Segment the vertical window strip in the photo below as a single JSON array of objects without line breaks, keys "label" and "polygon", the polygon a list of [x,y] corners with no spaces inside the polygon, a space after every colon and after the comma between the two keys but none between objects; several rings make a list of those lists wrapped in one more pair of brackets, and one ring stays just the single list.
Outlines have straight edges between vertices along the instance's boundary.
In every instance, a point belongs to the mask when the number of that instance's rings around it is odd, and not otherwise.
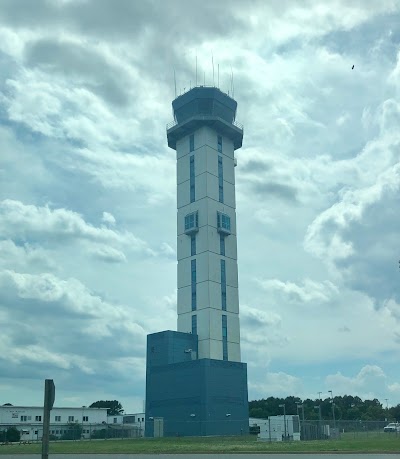
[{"label": "vertical window strip", "polygon": [[217,138],[218,146],[218,152],[221,153],[222,153],[222,136],[218,135],[218,140]]},{"label": "vertical window strip", "polygon": [[196,254],[196,236],[197,235],[193,234],[191,236],[191,256],[197,255]]},{"label": "vertical window strip", "polygon": [[223,203],[224,202],[223,183],[223,163],[222,156],[218,156],[218,170],[219,190],[219,202]]},{"label": "vertical window strip", "polygon": [[192,311],[196,310],[197,308],[197,302],[196,281],[196,260],[191,260],[191,303]]},{"label": "vertical window strip", "polygon": [[197,315],[192,315],[192,334],[197,334]]},{"label": "vertical window strip", "polygon": [[220,234],[220,255],[225,256],[225,238],[223,234]]},{"label": "vertical window strip", "polygon": [[190,201],[191,203],[195,201],[195,172],[194,155],[191,155],[190,158]]},{"label": "vertical window strip", "polygon": [[223,356],[223,360],[228,360],[228,342],[227,337],[228,333],[227,328],[227,317],[226,315],[222,315],[222,338]]},{"label": "vertical window strip", "polygon": [[194,151],[194,134],[193,134],[192,135],[191,134],[189,138],[190,148],[190,152]]},{"label": "vertical window strip", "polygon": [[222,310],[226,311],[226,267],[225,260],[221,260],[221,298]]}]

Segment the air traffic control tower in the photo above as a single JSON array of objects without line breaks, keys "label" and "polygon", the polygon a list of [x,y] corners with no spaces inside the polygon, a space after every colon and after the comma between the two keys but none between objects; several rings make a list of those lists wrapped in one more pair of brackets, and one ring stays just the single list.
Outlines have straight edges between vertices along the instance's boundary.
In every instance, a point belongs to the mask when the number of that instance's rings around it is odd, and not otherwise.
[{"label": "air traffic control tower", "polygon": [[240,341],[235,195],[235,160],[234,151],[242,146],[243,128],[235,121],[237,102],[217,88],[201,86],[190,90],[173,100],[174,122],[167,126],[168,146],[177,151],[177,198],[178,318],[177,331],[166,331],[147,335],[146,395],[146,436],[207,435],[238,435],[248,433],[247,365],[241,362]]}]

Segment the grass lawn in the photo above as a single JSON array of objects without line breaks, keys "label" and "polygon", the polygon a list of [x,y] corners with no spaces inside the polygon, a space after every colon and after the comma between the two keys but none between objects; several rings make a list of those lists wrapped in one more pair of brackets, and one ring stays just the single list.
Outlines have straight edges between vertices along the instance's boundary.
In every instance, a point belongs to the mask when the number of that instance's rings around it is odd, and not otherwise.
[{"label": "grass lawn", "polygon": [[[283,443],[273,443],[256,441],[255,437],[227,437],[193,438],[186,437],[176,438],[116,440],[68,441],[50,442],[50,454],[104,453],[113,454],[132,453],[172,453],[176,454],[187,453],[233,453],[282,452],[286,453],[305,452],[342,452],[381,453],[385,452],[400,453],[400,436],[385,435],[374,437],[345,438],[338,440],[293,442]],[[35,444],[21,445],[17,444],[0,446],[0,454],[28,454],[41,453],[41,444]]]}]

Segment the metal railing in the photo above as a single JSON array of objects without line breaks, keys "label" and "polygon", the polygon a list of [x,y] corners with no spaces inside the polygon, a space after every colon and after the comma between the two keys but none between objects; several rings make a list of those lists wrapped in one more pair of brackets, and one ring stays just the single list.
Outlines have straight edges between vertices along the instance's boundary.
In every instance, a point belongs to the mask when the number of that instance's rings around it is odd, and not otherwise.
[{"label": "metal railing", "polygon": [[[192,120],[203,120],[205,121],[213,119],[219,120],[229,124],[227,121],[220,117],[212,115],[196,115],[185,120],[185,122]],[[179,123],[175,120],[174,120],[166,125],[166,129],[167,131],[173,127],[177,126]],[[243,130],[244,126],[242,124],[235,120],[233,120],[230,124],[231,124],[241,130]]]}]

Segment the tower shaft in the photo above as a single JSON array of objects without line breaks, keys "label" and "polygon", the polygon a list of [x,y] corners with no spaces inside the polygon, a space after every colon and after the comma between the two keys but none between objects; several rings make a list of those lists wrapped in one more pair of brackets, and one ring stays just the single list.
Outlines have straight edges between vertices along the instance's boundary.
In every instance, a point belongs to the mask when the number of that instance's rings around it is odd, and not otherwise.
[{"label": "tower shaft", "polygon": [[193,127],[192,131],[176,142],[177,160],[177,215],[178,237],[177,245],[178,265],[178,331],[198,334],[198,358],[207,358],[240,362],[240,341],[237,256],[234,157],[234,141],[225,133],[219,132],[218,127],[206,125],[200,120]]}]

